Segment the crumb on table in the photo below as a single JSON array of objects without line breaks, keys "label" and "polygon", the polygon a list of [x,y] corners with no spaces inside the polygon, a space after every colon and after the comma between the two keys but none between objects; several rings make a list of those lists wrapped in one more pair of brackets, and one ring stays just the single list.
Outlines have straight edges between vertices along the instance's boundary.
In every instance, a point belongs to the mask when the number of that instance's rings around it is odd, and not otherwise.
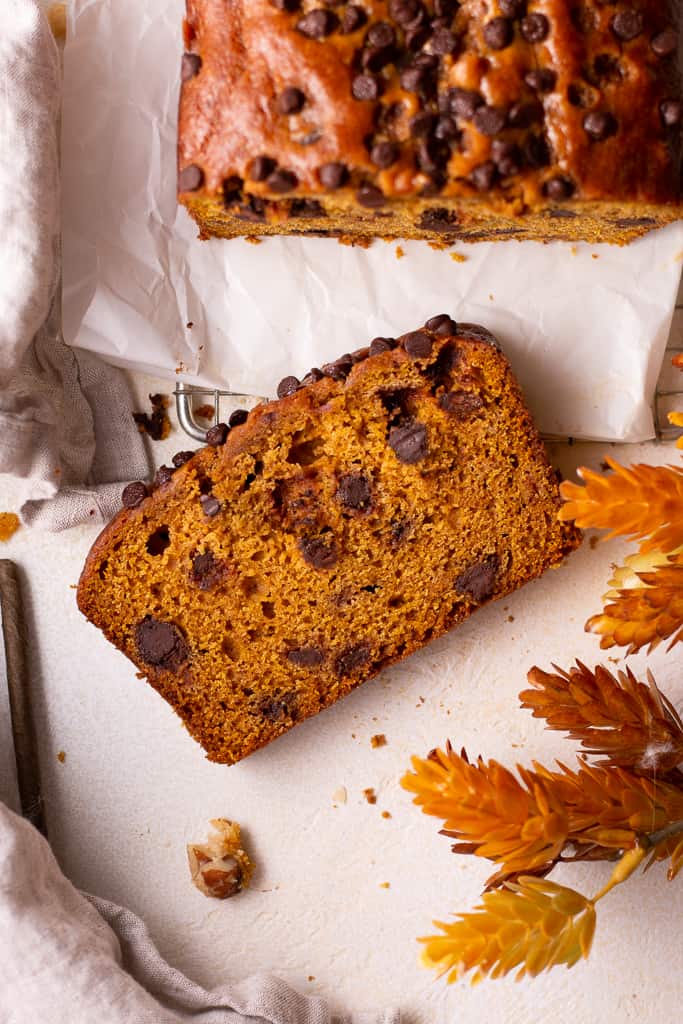
[{"label": "crumb on table", "polygon": [[463,263],[467,261],[468,257],[462,253],[456,252],[451,252],[450,257],[454,262],[459,263]]},{"label": "crumb on table", "polygon": [[368,804],[376,804],[377,798],[374,788],[370,787],[363,790],[363,794]]},{"label": "crumb on table", "polygon": [[258,245],[262,244],[263,240],[262,238],[252,235],[248,235],[250,236],[245,236],[245,241],[252,245]]},{"label": "crumb on table", "polygon": [[138,427],[139,433],[146,433],[152,440],[159,441],[168,437],[171,430],[171,424],[167,412],[170,402],[169,396],[162,394],[149,394],[152,411],[151,416],[145,412],[133,412],[133,418]]},{"label": "crumb on table", "polygon": [[371,747],[374,749],[385,746],[387,744],[387,740],[385,734],[376,734],[371,737]]},{"label": "crumb on table", "polygon": [[347,800],[347,789],[343,786],[339,786],[332,795],[332,799],[335,803],[342,804],[346,804]]},{"label": "crumb on table", "polygon": [[382,884],[381,882],[379,887],[385,889],[389,889],[390,887],[390,883],[388,882],[383,882]]},{"label": "crumb on table", "polygon": [[56,755],[58,761],[63,764],[63,762],[64,764],[66,759],[66,755],[65,751],[61,750]]},{"label": "crumb on table", "polygon": [[390,819],[392,816],[390,812],[386,810],[385,810],[381,812],[381,814],[382,818],[386,819]]},{"label": "crumb on table", "polygon": [[403,258],[406,254],[404,249],[400,246],[397,246],[395,252],[396,258],[399,259]]},{"label": "crumb on table", "polygon": [[211,819],[213,830],[205,844],[188,844],[187,852],[192,882],[205,896],[220,899],[226,899],[235,895],[248,886],[255,866],[241,846],[240,825],[225,819]]},{"label": "crumb on table", "polygon": [[8,541],[16,532],[21,524],[19,518],[15,513],[5,512],[0,512],[0,542]]}]

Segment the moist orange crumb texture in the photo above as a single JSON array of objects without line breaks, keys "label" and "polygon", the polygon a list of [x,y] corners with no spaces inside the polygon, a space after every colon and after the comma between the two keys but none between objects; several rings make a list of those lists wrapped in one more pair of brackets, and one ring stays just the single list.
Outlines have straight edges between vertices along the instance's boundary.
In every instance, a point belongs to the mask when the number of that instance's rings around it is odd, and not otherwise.
[{"label": "moist orange crumb texture", "polygon": [[136,664],[179,715],[213,761],[233,763],[338,699],[390,663],[404,657],[464,619],[485,602],[506,594],[555,565],[580,542],[578,532],[555,519],[560,502],[556,479],[507,362],[488,331],[441,316],[397,341],[377,338],[372,347],[347,356],[299,382],[289,377],[279,386],[283,399],[258,406],[217,445],[202,449],[173,472],[160,471],[154,493],[132,495],[138,506],[122,510],[92,548],[79,584],[78,606]]}]

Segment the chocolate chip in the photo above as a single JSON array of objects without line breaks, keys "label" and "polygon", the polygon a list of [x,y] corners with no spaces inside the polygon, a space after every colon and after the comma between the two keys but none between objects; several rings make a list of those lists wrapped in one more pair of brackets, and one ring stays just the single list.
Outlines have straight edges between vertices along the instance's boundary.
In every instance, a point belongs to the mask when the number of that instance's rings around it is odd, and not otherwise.
[{"label": "chocolate chip", "polygon": [[491,151],[493,159],[501,176],[506,177],[519,173],[522,162],[522,155],[517,145],[512,143],[505,142],[499,139],[494,139],[491,146]]},{"label": "chocolate chip", "polygon": [[291,662],[298,667],[307,668],[315,668],[322,664],[324,660],[324,655],[323,651],[316,647],[311,646],[309,647],[302,647],[289,650],[286,655],[287,660]]},{"label": "chocolate chip", "polygon": [[432,347],[432,340],[429,334],[419,330],[408,333],[401,339],[405,350],[411,358],[415,359],[420,358],[428,358],[431,353]]},{"label": "chocolate chip", "polygon": [[381,71],[387,64],[391,63],[395,56],[394,47],[366,47],[361,54],[361,65],[364,71],[375,72]]},{"label": "chocolate chip", "polygon": [[374,356],[390,350],[394,347],[394,339],[392,339],[381,337],[376,337],[371,342],[369,348],[369,355]]},{"label": "chocolate chip", "polygon": [[220,446],[226,443],[229,431],[229,426],[224,423],[217,423],[207,430],[205,438],[207,445],[212,446]]},{"label": "chocolate chip", "polygon": [[308,386],[322,380],[325,376],[320,369],[313,367],[304,377],[301,382],[302,386]]},{"label": "chocolate chip", "polygon": [[400,75],[400,84],[403,89],[409,92],[416,93],[425,92],[430,90],[433,80],[429,68],[421,66],[414,65],[403,70]]},{"label": "chocolate chip", "polygon": [[524,79],[527,85],[532,89],[538,92],[543,93],[549,92],[554,89],[557,79],[556,72],[548,68],[542,68],[540,69],[533,69],[526,74]]},{"label": "chocolate chip", "polygon": [[214,555],[211,551],[207,551],[193,557],[189,580],[202,590],[207,591],[211,590],[218,584],[224,580],[228,572],[228,566]]},{"label": "chocolate chip", "polygon": [[[202,61],[199,55],[192,53],[184,53],[182,58],[181,69],[181,78],[184,83],[198,74],[202,65]],[[654,39],[653,41],[653,49],[654,47]]]},{"label": "chocolate chip", "polygon": [[678,50],[678,34],[674,28],[669,27],[653,37],[651,41],[651,48],[658,57],[663,58],[673,55]]},{"label": "chocolate chip", "polygon": [[526,163],[533,168],[537,169],[548,165],[551,161],[551,155],[549,146],[547,140],[542,136],[530,135],[526,140],[523,146],[523,152]]},{"label": "chocolate chip", "polygon": [[434,133],[436,138],[440,140],[452,141],[460,138],[460,132],[454,118],[449,116],[441,116],[438,121]]},{"label": "chocolate chip", "polygon": [[352,357],[347,354],[330,363],[323,364],[322,369],[324,375],[336,381],[344,381],[348,375],[353,365]]},{"label": "chocolate chip", "polygon": [[194,452],[190,451],[182,451],[173,455],[172,460],[174,467],[179,468],[187,462],[194,456]]},{"label": "chocolate chip", "polygon": [[416,160],[418,167],[427,174],[435,174],[441,171],[447,165],[450,155],[450,148],[448,144],[435,138],[427,138],[420,141],[417,147]]},{"label": "chocolate chip", "polygon": [[455,14],[460,5],[460,0],[434,0],[434,11],[438,18],[452,18]]},{"label": "chocolate chip", "polygon": [[642,32],[643,26],[642,14],[638,11],[632,8],[628,8],[615,14],[610,23],[613,34],[621,41],[626,42],[633,40]]},{"label": "chocolate chip", "polygon": [[517,18],[523,16],[526,12],[526,0],[499,0],[499,7],[502,14],[510,18]]},{"label": "chocolate chip", "polygon": [[458,217],[456,212],[442,207],[435,208],[426,210],[421,214],[417,225],[421,230],[442,233],[453,233],[457,227],[458,221]]},{"label": "chocolate chip", "polygon": [[266,184],[270,190],[279,193],[284,193],[292,190],[297,187],[298,181],[297,177],[293,172],[283,169],[276,169],[267,177]]},{"label": "chocolate chip", "polygon": [[483,32],[483,36],[486,43],[492,50],[502,50],[511,44],[514,36],[514,30],[512,22],[508,18],[502,17],[495,17],[484,25]]},{"label": "chocolate chip", "polygon": [[137,481],[128,484],[123,490],[121,497],[123,507],[131,509],[140,505],[147,496],[148,492],[147,486],[142,481]]},{"label": "chocolate chip", "polygon": [[493,334],[485,328],[477,324],[459,322],[458,325],[458,337],[466,339],[476,340],[486,342],[497,349],[501,348]]},{"label": "chocolate chip", "polygon": [[264,180],[275,170],[276,162],[272,158],[265,156],[258,156],[251,161],[248,168],[248,176],[251,180],[259,182]]},{"label": "chocolate chip", "polygon": [[[222,187],[223,195],[223,200],[226,207],[241,199],[244,183],[242,179],[235,174],[224,179]],[[276,165],[273,160],[273,167]]]},{"label": "chocolate chip", "polygon": [[323,165],[318,169],[318,175],[321,183],[326,189],[334,190],[342,186],[348,179],[348,171],[345,164],[338,162],[331,162]]},{"label": "chocolate chip", "polygon": [[453,391],[442,394],[439,399],[439,405],[443,410],[456,419],[462,420],[483,407],[484,403],[480,395],[464,391]]},{"label": "chocolate chip", "polygon": [[253,222],[264,222],[266,218],[266,204],[264,200],[259,197],[247,194],[246,198],[247,202],[239,206],[235,216],[241,219]]},{"label": "chocolate chip", "polygon": [[310,218],[323,218],[327,216],[326,212],[319,201],[312,199],[295,199],[291,201],[289,212],[289,217]]},{"label": "chocolate chip", "polygon": [[317,536],[304,536],[299,539],[299,548],[305,561],[316,569],[331,569],[337,562],[337,552],[334,537],[328,534]]},{"label": "chocolate chip", "polygon": [[372,493],[370,481],[362,472],[346,473],[340,477],[336,494],[337,499],[345,508],[356,510],[366,510],[372,505]]},{"label": "chocolate chip", "polygon": [[407,464],[414,464],[425,458],[428,452],[427,445],[427,433],[426,426],[418,421],[412,420],[399,426],[395,426],[390,429],[388,442],[400,462]]},{"label": "chocolate chip", "polygon": [[291,13],[300,9],[301,4],[300,0],[270,0],[270,3],[279,10],[289,12]]},{"label": "chocolate chip", "polygon": [[199,189],[203,183],[204,179],[204,174],[201,168],[195,164],[191,164],[179,171],[178,180],[178,192],[184,192],[195,191]]},{"label": "chocolate chip", "polygon": [[478,108],[484,104],[484,100],[480,93],[472,90],[468,90],[460,88],[452,88],[447,95],[451,112],[465,120],[472,120]]},{"label": "chocolate chip", "polygon": [[381,21],[377,21],[369,28],[365,38],[367,44],[373,47],[377,47],[384,48],[393,46],[396,40],[396,34],[394,28],[387,22]]},{"label": "chocolate chip", "polygon": [[667,99],[660,104],[660,112],[663,123],[666,127],[676,127],[681,123],[682,109],[680,101],[672,99]]},{"label": "chocolate chip", "polygon": [[487,105],[478,107],[472,119],[474,125],[478,131],[487,136],[492,136],[502,131],[505,126],[506,120],[506,115],[504,111],[499,108]]},{"label": "chocolate chip", "polygon": [[385,197],[380,188],[367,181],[360,186],[356,195],[357,201],[365,207],[374,208],[384,205],[385,201]]},{"label": "chocolate chip", "polygon": [[174,472],[174,470],[162,464],[157,471],[154,480],[155,485],[159,487],[164,485],[172,479]]},{"label": "chocolate chip", "polygon": [[494,591],[499,565],[499,559],[497,554],[490,554],[460,573],[455,581],[455,588],[458,593],[468,596],[476,603],[481,603],[490,597]]},{"label": "chocolate chip", "polygon": [[351,86],[351,91],[354,98],[361,101],[374,101],[378,99],[381,90],[380,83],[376,76],[369,74],[362,74],[354,76]]},{"label": "chocolate chip", "polygon": [[439,336],[448,336],[457,334],[457,325],[448,314],[439,314],[429,319],[425,324],[426,329]]},{"label": "chocolate chip", "polygon": [[199,499],[204,515],[210,518],[216,517],[221,508],[221,503],[214,495],[210,494],[200,495]]},{"label": "chocolate chip", "polygon": [[299,113],[303,107],[306,101],[306,97],[302,91],[294,86],[291,86],[284,89],[277,98],[276,103],[277,112],[284,115],[290,115]]},{"label": "chocolate chip", "polygon": [[458,40],[454,33],[447,28],[439,28],[434,33],[429,41],[431,50],[434,54],[443,55],[453,54],[458,49]]},{"label": "chocolate chip", "polygon": [[411,52],[416,53],[422,49],[428,41],[430,36],[429,28],[425,26],[419,26],[405,32],[405,46]]},{"label": "chocolate chip", "polygon": [[248,418],[248,411],[245,409],[235,409],[230,415],[228,421],[228,425],[231,429],[237,426],[244,424]]},{"label": "chocolate chip", "polygon": [[370,158],[373,163],[380,168],[387,168],[393,164],[398,160],[400,153],[399,147],[394,143],[387,141],[381,141],[373,145],[370,154]]},{"label": "chocolate chip", "polygon": [[353,673],[365,665],[370,660],[370,648],[369,644],[359,644],[348,648],[337,656],[335,660],[335,671],[338,676],[343,677]]},{"label": "chocolate chip", "polygon": [[358,363],[362,362],[368,357],[369,353],[369,347],[365,346],[353,351],[351,354],[352,361],[355,366]]},{"label": "chocolate chip", "polygon": [[416,0],[390,0],[389,7],[389,12],[391,16],[402,28],[406,29],[415,27],[421,21],[424,16],[424,5]]},{"label": "chocolate chip", "polygon": [[433,113],[422,111],[412,117],[409,122],[409,129],[410,133],[413,138],[420,138],[425,137],[432,133],[437,123],[437,117]]},{"label": "chocolate chip", "polygon": [[542,104],[535,100],[530,102],[513,104],[508,113],[508,125],[515,128],[525,128],[529,127],[535,123],[542,123],[544,116],[544,110]]},{"label": "chocolate chip", "polygon": [[559,201],[569,199],[574,192],[575,188],[574,184],[566,178],[558,176],[551,178],[545,182],[543,189],[545,195],[554,200]]},{"label": "chocolate chip", "polygon": [[547,38],[550,32],[550,24],[548,19],[545,15],[538,13],[532,13],[523,18],[520,25],[520,32],[523,38],[528,42],[533,44],[542,42]]},{"label": "chocolate chip", "polygon": [[186,641],[178,627],[171,623],[157,620],[150,616],[146,616],[135,628],[135,640],[140,658],[148,664],[161,667],[173,671],[188,657],[189,651]]},{"label": "chocolate chip", "polygon": [[277,387],[277,395],[280,400],[296,392],[300,384],[299,380],[294,376],[287,376],[281,380]]},{"label": "chocolate chip", "polygon": [[584,117],[583,123],[583,127],[590,138],[596,141],[602,141],[617,132],[617,123],[615,118],[609,113],[596,111],[592,111]]},{"label": "chocolate chip", "polygon": [[361,28],[367,22],[367,15],[364,9],[357,5],[348,5],[345,10],[342,16],[340,30],[342,34],[351,34]]},{"label": "chocolate chip", "polygon": [[493,187],[496,181],[498,172],[496,165],[491,159],[473,168],[468,177],[468,179],[475,188],[480,191],[488,191]]},{"label": "chocolate chip", "polygon": [[322,39],[334,32],[338,25],[338,18],[333,12],[318,8],[313,10],[306,14],[296,22],[296,29],[302,34],[309,38],[316,39]]},{"label": "chocolate chip", "polygon": [[269,721],[279,723],[284,722],[287,718],[295,719],[297,714],[297,702],[298,700],[296,692],[290,692],[282,695],[279,699],[275,698],[267,699],[261,702],[259,706],[259,711],[262,716]]}]

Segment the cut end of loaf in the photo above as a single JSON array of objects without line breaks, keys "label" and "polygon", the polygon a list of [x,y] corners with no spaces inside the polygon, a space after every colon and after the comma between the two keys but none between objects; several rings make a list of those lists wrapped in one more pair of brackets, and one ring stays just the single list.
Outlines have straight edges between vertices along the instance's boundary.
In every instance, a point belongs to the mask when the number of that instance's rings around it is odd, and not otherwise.
[{"label": "cut end of loaf", "polygon": [[89,555],[78,589],[79,608],[132,660],[180,716],[212,761],[234,763],[350,692],[358,684],[447,631],[485,603],[505,595],[554,566],[580,542],[579,532],[556,519],[560,502],[557,481],[505,357],[486,329],[455,323],[445,314],[397,340],[381,339],[298,380],[289,377],[279,386],[280,400],[256,407],[242,424],[212,433],[212,442],[171,472],[159,473],[154,491],[128,493],[128,505],[102,533]]}]

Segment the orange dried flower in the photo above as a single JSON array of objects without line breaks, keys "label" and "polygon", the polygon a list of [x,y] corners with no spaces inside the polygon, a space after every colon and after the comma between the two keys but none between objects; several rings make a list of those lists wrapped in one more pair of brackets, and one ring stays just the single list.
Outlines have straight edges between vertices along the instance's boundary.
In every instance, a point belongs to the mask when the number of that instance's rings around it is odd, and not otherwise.
[{"label": "orange dried flower", "polygon": [[605,461],[614,472],[605,476],[582,466],[577,473],[585,482],[585,487],[566,480],[561,484],[560,491],[566,502],[558,516],[563,521],[574,520],[580,528],[592,527],[611,530],[609,536],[631,536],[637,539],[648,538],[641,546],[642,553],[655,550],[671,551],[683,545],[683,468],[674,466],[658,467],[646,465],[622,466],[608,456]]},{"label": "orange dried flower", "polygon": [[569,738],[580,741],[587,753],[602,758],[597,764],[630,767],[637,773],[667,772],[683,761],[683,723],[672,705],[659,690],[653,677],[648,673],[648,684],[639,682],[630,670],[619,671],[616,676],[599,664],[592,673],[581,661],[567,672],[554,665],[555,673],[548,673],[534,666],[526,677],[533,688],[519,693],[523,708],[531,710],[534,717],[546,719],[548,728],[567,732]]}]

